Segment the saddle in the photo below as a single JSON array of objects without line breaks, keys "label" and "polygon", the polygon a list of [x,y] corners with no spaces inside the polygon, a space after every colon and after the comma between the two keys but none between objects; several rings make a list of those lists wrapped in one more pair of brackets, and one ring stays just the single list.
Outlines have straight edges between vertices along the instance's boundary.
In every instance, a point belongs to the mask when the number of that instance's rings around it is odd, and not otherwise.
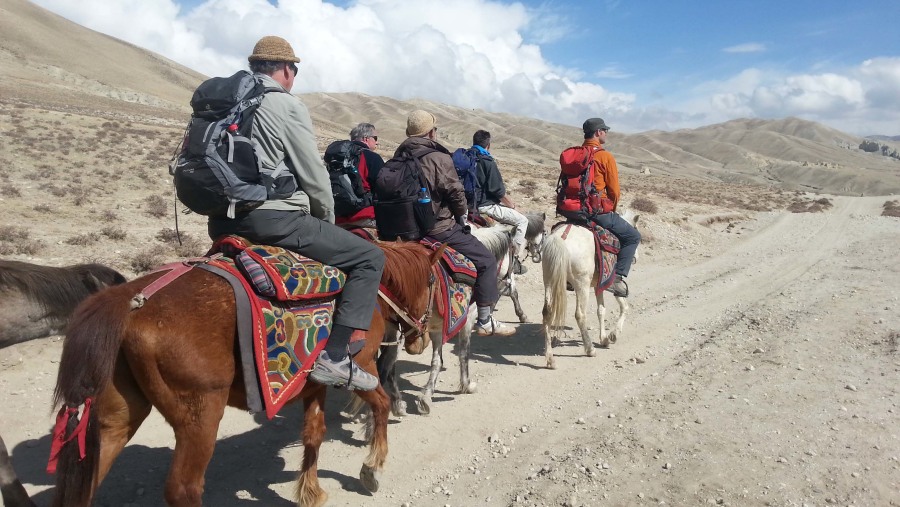
[{"label": "saddle", "polygon": [[466,323],[477,273],[474,263],[462,254],[451,247],[427,237],[419,241],[425,246],[435,251],[443,245],[445,249],[440,262],[432,268],[434,274],[438,283],[438,289],[435,293],[435,302],[439,315],[443,318],[442,343],[446,343],[458,333]]},{"label": "saddle", "polygon": [[599,295],[615,281],[615,267],[620,247],[620,240],[608,230],[592,222],[577,220],[569,220],[556,223],[551,229],[551,233],[560,227],[567,227],[561,236],[565,240],[571,227],[582,227],[592,232],[595,242],[596,257],[599,275],[597,284],[594,292]]}]

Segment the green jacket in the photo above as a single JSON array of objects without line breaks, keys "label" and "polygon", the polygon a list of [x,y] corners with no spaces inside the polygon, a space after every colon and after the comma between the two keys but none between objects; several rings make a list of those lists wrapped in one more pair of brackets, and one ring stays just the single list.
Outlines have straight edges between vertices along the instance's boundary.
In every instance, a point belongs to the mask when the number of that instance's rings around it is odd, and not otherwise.
[{"label": "green jacket", "polygon": [[[329,177],[317,147],[312,121],[307,108],[297,97],[288,93],[271,92],[266,94],[254,118],[252,137],[261,156],[261,164],[270,168],[276,168],[283,164],[293,173],[300,189],[287,199],[265,201],[258,209],[303,212],[334,224],[334,204]],[[256,74],[267,88],[282,88],[270,75]]]}]

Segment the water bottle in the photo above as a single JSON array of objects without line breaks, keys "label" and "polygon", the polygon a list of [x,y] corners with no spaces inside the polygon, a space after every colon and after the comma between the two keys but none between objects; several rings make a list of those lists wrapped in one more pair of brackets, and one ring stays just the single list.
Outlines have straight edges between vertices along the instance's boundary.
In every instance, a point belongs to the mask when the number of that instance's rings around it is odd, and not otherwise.
[{"label": "water bottle", "polygon": [[420,204],[424,204],[431,203],[431,199],[427,192],[427,188],[423,187],[419,190],[418,201]]}]

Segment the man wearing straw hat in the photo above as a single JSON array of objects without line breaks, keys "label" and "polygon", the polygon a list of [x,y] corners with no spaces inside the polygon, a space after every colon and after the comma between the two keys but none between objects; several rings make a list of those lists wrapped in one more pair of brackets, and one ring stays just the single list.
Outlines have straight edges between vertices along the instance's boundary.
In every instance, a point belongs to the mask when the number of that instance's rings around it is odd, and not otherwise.
[{"label": "man wearing straw hat", "polygon": [[339,299],[330,336],[308,378],[323,385],[344,386],[359,390],[374,390],[378,383],[377,378],[358,367],[351,357],[362,345],[375,307],[378,289],[385,260],[382,251],[370,242],[334,225],[334,205],[329,177],[319,154],[309,111],[299,99],[289,93],[295,81],[299,60],[287,40],[276,36],[265,36],[257,42],[248,60],[255,77],[269,90],[254,116],[252,135],[262,165],[271,168],[283,167],[294,174],[301,189],[286,199],[268,200],[252,211],[237,214],[235,218],[210,218],[208,229],[212,239],[227,234],[240,235],[254,242],[286,248],[323,263],[339,268],[347,274],[347,280]]}]

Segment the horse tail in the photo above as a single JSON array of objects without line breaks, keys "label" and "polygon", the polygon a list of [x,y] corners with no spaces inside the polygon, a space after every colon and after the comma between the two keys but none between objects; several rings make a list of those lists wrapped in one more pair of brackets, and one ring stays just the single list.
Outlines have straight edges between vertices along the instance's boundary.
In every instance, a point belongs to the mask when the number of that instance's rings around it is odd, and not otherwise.
[{"label": "horse tail", "polygon": [[111,382],[130,310],[130,301],[118,287],[93,295],[78,306],[67,329],[53,398],[54,406],[60,406],[54,431],[49,469],[56,462],[58,473],[54,507],[88,506],[96,483],[100,452],[99,425],[96,409],[90,406]]},{"label": "horse tail", "polygon": [[542,259],[543,277],[545,289],[545,298],[543,312],[543,320],[545,328],[549,332],[552,328],[562,326],[565,318],[567,308],[566,287],[566,281],[570,263],[570,256],[563,239],[556,235],[550,235],[544,242],[542,253]]}]

